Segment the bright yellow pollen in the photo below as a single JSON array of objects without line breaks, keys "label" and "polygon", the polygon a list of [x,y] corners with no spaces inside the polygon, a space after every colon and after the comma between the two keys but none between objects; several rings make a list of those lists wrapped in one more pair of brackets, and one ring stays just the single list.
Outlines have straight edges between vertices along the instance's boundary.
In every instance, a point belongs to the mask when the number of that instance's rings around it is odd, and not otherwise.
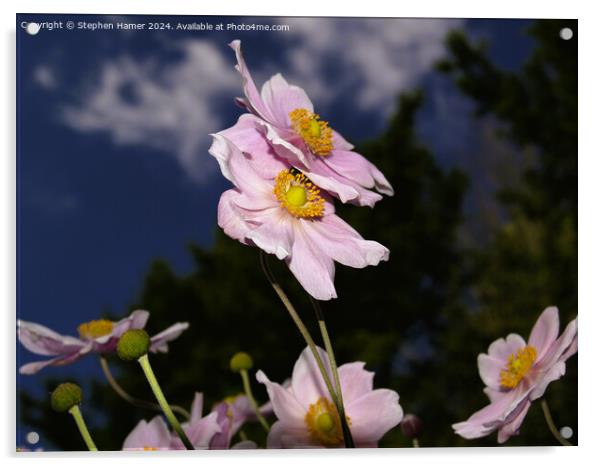
[{"label": "bright yellow pollen", "polygon": [[303,139],[313,154],[321,156],[326,156],[330,154],[333,149],[333,132],[326,121],[320,120],[320,116],[305,109],[300,108],[290,112],[289,116],[293,130]]},{"label": "bright yellow pollen", "polygon": [[313,184],[305,175],[293,169],[281,171],[276,177],[273,191],[281,206],[294,216],[298,218],[312,218],[319,217],[323,214],[325,201],[320,193],[320,189]]},{"label": "bright yellow pollen", "polygon": [[[341,425],[336,408],[333,403],[329,401],[324,397],[320,397],[316,403],[310,405],[305,417],[305,422],[309,433],[313,440],[325,446],[340,446],[343,442],[343,434]],[[351,422],[348,417],[347,422],[350,426]]]},{"label": "bright yellow pollen", "polygon": [[535,361],[537,354],[535,347],[527,346],[521,349],[515,354],[511,354],[508,358],[505,368],[500,371],[500,385],[504,388],[512,389],[516,387],[530,369]]},{"label": "bright yellow pollen", "polygon": [[78,333],[82,339],[92,339],[100,337],[107,335],[111,333],[113,329],[113,322],[105,319],[95,320],[82,324],[78,326]]},{"label": "bright yellow pollen", "polygon": [[158,448],[155,447],[145,446],[143,448],[144,451],[158,451]]}]

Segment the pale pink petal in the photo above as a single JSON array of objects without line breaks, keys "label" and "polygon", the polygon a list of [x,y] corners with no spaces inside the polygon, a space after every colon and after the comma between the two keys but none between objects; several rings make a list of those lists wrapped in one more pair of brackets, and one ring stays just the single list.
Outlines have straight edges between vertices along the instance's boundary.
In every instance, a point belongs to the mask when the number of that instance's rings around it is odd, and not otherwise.
[{"label": "pale pink petal", "polygon": [[202,413],[203,407],[204,397],[202,392],[196,392],[191,406],[190,417],[191,422],[202,418]]},{"label": "pale pink petal", "polygon": [[145,420],[141,420],[126,438],[122,447],[123,450],[141,450],[147,448],[168,449],[171,441],[171,435],[166,425],[161,416],[155,416],[148,424]]},{"label": "pale pink petal", "polygon": [[[221,429],[217,422],[217,412],[213,412],[202,418],[190,423],[186,426],[185,433],[195,449],[208,449],[211,440],[216,434],[221,432]],[[179,449],[183,449],[184,445],[183,444],[178,436],[172,436],[171,444],[172,448]]]},{"label": "pale pink petal", "polygon": [[224,192],[221,196],[218,205],[218,216],[217,220],[218,224],[228,236],[248,245],[247,235],[251,228],[244,213],[237,204],[237,200],[245,196],[238,191],[232,189]]},{"label": "pale pink petal", "polygon": [[551,345],[558,336],[559,330],[559,320],[558,309],[555,307],[547,307],[539,317],[534,326],[529,337],[528,344],[536,349],[537,353],[537,361],[539,361],[547,352]]},{"label": "pale pink petal", "polygon": [[393,188],[383,174],[370,162],[364,157],[356,152],[334,149],[329,156],[323,158],[324,163],[328,165],[332,170],[367,189],[375,189],[379,192],[391,196],[394,194]]},{"label": "pale pink petal", "polygon": [[237,64],[235,67],[242,77],[243,81],[243,89],[247,99],[246,103],[251,111],[257,114],[268,121],[274,121],[274,118],[270,110],[263,101],[259,93],[243,57],[240,44],[240,40],[234,40],[229,45],[235,52],[237,60]]},{"label": "pale pink petal", "polygon": [[354,145],[348,142],[341,134],[334,130],[332,130],[333,138],[333,143],[334,149],[344,150],[349,151],[353,149]]},{"label": "pale pink petal", "polygon": [[376,442],[382,438],[385,433],[400,423],[403,417],[403,412],[399,402],[399,396],[396,392],[386,389],[376,389],[350,402],[345,404],[346,415],[351,419],[350,428],[353,439],[360,444],[367,443]]},{"label": "pale pink petal", "polygon": [[389,250],[378,242],[363,239],[356,231],[339,217],[334,215],[325,215],[321,219],[305,223],[305,230],[309,238],[325,255],[346,266],[357,268],[361,268],[371,265],[376,265],[380,262],[388,260]]},{"label": "pale pink petal", "polygon": [[365,363],[363,362],[355,362],[344,364],[338,368],[339,377],[343,394],[343,398],[345,405],[370,392],[373,388],[374,372],[371,372],[364,369]]},{"label": "pale pink petal", "polygon": [[247,160],[253,165],[253,169],[263,178],[272,180],[280,171],[291,168],[281,159],[280,159],[264,135],[265,131],[262,127],[259,117],[251,114],[242,114],[235,125],[227,129],[217,133],[230,141],[242,151],[254,155]]},{"label": "pale pink petal", "polygon": [[[294,396],[306,412],[310,405],[316,403],[319,398],[323,397],[330,401],[330,396],[314,356],[310,348],[306,347],[297,360],[293,370],[291,386]],[[321,347],[315,347],[323,363],[329,377],[332,381],[332,373],[329,365],[327,353]]]},{"label": "pale pink petal", "polygon": [[356,205],[373,207],[378,201],[382,199],[382,195],[368,189],[336,172],[322,160],[317,158],[311,164],[310,168],[306,170],[299,168],[302,171],[317,185],[333,194],[344,203],[350,203]]},{"label": "pale pink petal", "polygon": [[18,333],[18,338],[21,344],[27,349],[35,354],[51,356],[76,352],[81,348],[87,344],[84,341],[70,336],[61,335],[46,327],[36,323],[20,320],[17,321]]},{"label": "pale pink petal", "polygon": [[172,341],[178,338],[185,330],[189,328],[189,323],[185,322],[179,322],[181,323],[176,323],[151,338],[150,352],[159,352],[166,353],[168,350],[168,342]]},{"label": "pale pink petal", "polygon": [[549,347],[546,353],[536,364],[535,369],[544,372],[550,367],[554,365],[559,361],[566,361],[577,349],[577,318],[569,323],[562,334]]},{"label": "pale pink petal", "polygon": [[499,381],[501,371],[506,367],[506,362],[502,361],[501,360],[482,353],[478,357],[477,359],[479,374],[484,383],[489,387],[498,388],[500,385]]},{"label": "pale pink petal", "polygon": [[[215,157],[219,164],[222,174],[226,178],[247,195],[254,197],[265,197],[271,195],[273,188],[273,184],[263,178],[253,169],[253,164],[248,161],[257,155],[245,154],[234,144],[220,134],[212,134],[213,142],[209,150],[210,154]],[[271,157],[267,154],[261,154],[258,156]]]},{"label": "pale pink petal", "polygon": [[88,343],[88,345],[73,353],[61,355],[57,357],[48,360],[28,363],[21,366],[19,370],[20,374],[28,375],[32,375],[49,366],[60,366],[70,364],[78,360],[85,355],[92,349],[92,345]]},{"label": "pale pink petal", "polygon": [[305,412],[303,408],[292,394],[280,385],[270,381],[262,371],[258,371],[256,375],[257,381],[265,385],[275,413],[279,420],[288,426],[295,428],[302,428],[304,425]]},{"label": "pale pink petal", "polygon": [[278,206],[271,209],[267,209],[260,213],[255,214],[252,221],[255,225],[246,233],[246,237],[261,249],[270,254],[274,254],[281,260],[289,257],[292,253],[294,247],[295,235],[293,228],[291,215],[285,210]]},{"label": "pale pink petal", "polygon": [[545,371],[537,381],[534,387],[529,396],[532,401],[537,399],[541,397],[545,392],[549,383],[559,379],[565,374],[566,368],[565,362],[558,362],[552,366]]},{"label": "pale pink petal", "polygon": [[257,127],[269,143],[277,155],[289,163],[302,171],[311,165],[311,159],[316,157],[302,148],[305,144],[299,136],[292,130],[283,128],[279,128],[263,120],[256,120]]},{"label": "pale pink petal", "polygon": [[94,339],[95,343],[102,345],[112,340],[116,340],[121,337],[122,334],[131,329],[137,329],[144,328],[146,324],[150,314],[147,310],[134,310],[129,316],[114,323],[113,328],[110,334],[103,336]]},{"label": "pale pink petal", "polygon": [[295,448],[319,448],[322,446],[312,441],[307,429],[303,427],[291,428],[280,421],[276,421],[271,427],[267,440],[267,448],[270,449]]},{"label": "pale pink petal", "polygon": [[335,268],[333,260],[324,254],[318,245],[313,242],[307,230],[313,228],[307,223],[311,223],[311,220],[299,219],[295,231],[295,239],[293,244],[292,253],[286,260],[288,266],[293,274],[306,291],[314,298],[320,300],[327,300],[338,297],[334,286],[334,278]]},{"label": "pale pink petal", "polygon": [[526,343],[520,335],[514,334],[509,334],[505,339],[501,338],[495,341],[489,346],[488,355],[505,363],[507,362],[509,356],[517,353],[521,349],[525,347]]},{"label": "pale pink petal", "polygon": [[496,401],[505,395],[507,392],[506,390],[502,391],[496,388],[493,388],[489,386],[488,386],[483,389],[483,390],[486,395],[487,395],[491,402],[495,402]]},{"label": "pale pink petal", "polygon": [[263,101],[270,110],[275,119],[275,123],[281,127],[286,128],[290,127],[290,120],[289,115],[293,110],[300,109],[306,109],[313,113],[314,110],[313,105],[305,91],[297,86],[291,85],[278,73],[268,80],[263,86],[261,92],[261,96]]},{"label": "pale pink petal", "polygon": [[531,405],[531,403],[527,400],[525,400],[515,414],[513,419],[509,420],[505,423],[501,427],[498,432],[498,437],[497,439],[498,443],[505,443],[511,436],[518,435],[520,427]]}]

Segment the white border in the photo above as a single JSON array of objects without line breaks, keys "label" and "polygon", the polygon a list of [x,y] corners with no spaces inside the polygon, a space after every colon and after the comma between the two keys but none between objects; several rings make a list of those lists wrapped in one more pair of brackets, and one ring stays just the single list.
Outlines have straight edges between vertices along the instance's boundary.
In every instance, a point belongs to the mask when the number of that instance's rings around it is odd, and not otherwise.
[{"label": "white border", "polygon": [[601,42],[598,16],[593,2],[505,0],[501,2],[474,1],[470,0],[402,2],[386,0],[352,3],[348,1],[338,3],[321,0],[305,0],[294,2],[255,0],[229,0],[217,2],[196,2],[181,0],[147,0],[143,2],[122,0],[86,1],[3,0],[0,4],[3,43],[0,49],[0,91],[4,107],[1,112],[0,139],[4,146],[0,168],[2,178],[0,184],[0,217],[2,221],[0,259],[0,295],[3,299],[3,336],[5,341],[0,399],[3,403],[0,442],[4,456],[8,455],[9,464],[16,460],[14,455],[15,433],[15,272],[15,42],[15,12],[63,13],[260,15],[279,16],[488,17],[579,18],[579,247],[579,303],[584,315],[580,316],[581,337],[579,395],[580,448],[441,449],[358,451],[352,453],[311,451],[277,452],[200,452],[194,455],[166,454],[153,455],[101,453],[96,456],[64,453],[46,454],[42,457],[20,453],[21,464],[33,463],[37,460],[49,464],[80,464],[82,459],[93,464],[126,461],[130,464],[145,464],[158,461],[233,464],[280,464],[285,461],[288,466],[318,463],[359,465],[371,460],[383,464],[398,464],[417,461],[423,464],[502,465],[536,462],[554,465],[574,461],[586,464],[596,456],[600,426],[600,349],[598,344],[602,310],[596,289],[600,287],[599,261],[602,232],[600,217],[602,198],[600,178],[601,169],[600,132],[600,46]]}]

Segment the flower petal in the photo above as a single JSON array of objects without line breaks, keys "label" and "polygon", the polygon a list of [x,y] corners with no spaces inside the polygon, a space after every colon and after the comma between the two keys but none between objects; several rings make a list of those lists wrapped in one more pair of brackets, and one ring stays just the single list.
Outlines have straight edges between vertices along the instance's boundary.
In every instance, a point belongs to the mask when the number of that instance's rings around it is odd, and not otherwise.
[{"label": "flower petal", "polygon": [[318,448],[322,446],[312,442],[309,434],[306,428],[291,428],[280,421],[276,421],[271,427],[267,440],[267,449],[294,448]]},{"label": "flower petal", "polygon": [[561,378],[565,374],[566,368],[565,362],[558,362],[546,370],[541,377],[531,392],[529,398],[533,401],[539,398],[544,394],[547,387],[550,383]]},{"label": "flower petal", "polygon": [[279,73],[270,78],[262,87],[261,94],[262,100],[270,110],[275,119],[274,123],[281,127],[286,128],[290,128],[290,122],[289,113],[296,109],[306,109],[313,113],[314,111],[313,104],[303,89],[297,86],[291,85],[286,81],[282,75]]},{"label": "flower petal", "polygon": [[247,99],[246,103],[251,111],[269,121],[274,121],[274,118],[270,110],[263,101],[259,93],[247,66],[243,56],[240,44],[240,40],[234,40],[229,45],[235,52],[237,60],[237,64],[235,67],[242,77],[243,81],[243,89]]},{"label": "flower petal", "polygon": [[526,343],[520,335],[514,334],[509,334],[506,339],[500,338],[491,344],[488,349],[488,355],[503,362],[505,364],[507,361],[509,356],[517,353],[517,351],[525,347]]},{"label": "flower petal", "polygon": [[70,354],[86,345],[85,341],[69,336],[61,335],[46,327],[36,323],[20,320],[17,321],[18,333],[18,339],[24,347],[35,354],[53,356],[53,355]]},{"label": "flower petal", "polygon": [[275,413],[279,420],[288,426],[295,428],[303,428],[304,424],[305,411],[293,394],[280,385],[270,381],[262,371],[258,371],[256,375],[257,381],[265,385]]},{"label": "flower petal", "polygon": [[189,322],[180,322],[172,325],[158,334],[151,338],[150,352],[159,352],[166,353],[168,350],[168,342],[172,341],[179,337],[185,330],[189,328]]},{"label": "flower petal", "polygon": [[142,419],[125,439],[122,450],[139,450],[147,448],[167,449],[170,445],[171,439],[171,435],[167,426],[161,416],[155,416],[149,423]]},{"label": "flower petal", "polygon": [[272,157],[268,154],[245,154],[232,142],[220,134],[212,134],[213,140],[209,153],[218,161],[223,176],[233,183],[236,187],[247,195],[253,197],[264,197],[272,192],[273,186],[269,181],[261,177],[253,168],[256,163],[250,163],[250,159],[254,157]]},{"label": "flower petal", "polygon": [[539,317],[534,326],[529,337],[528,344],[536,349],[537,353],[537,361],[539,361],[547,352],[554,341],[558,336],[559,330],[559,320],[558,309],[555,307],[547,307]]},{"label": "flower petal", "polygon": [[48,360],[28,363],[20,367],[19,372],[25,375],[32,375],[49,366],[60,366],[70,364],[78,360],[92,350],[92,344],[89,343],[79,350],[69,354],[65,354]]},{"label": "flower petal", "polygon": [[335,269],[333,260],[322,252],[319,246],[313,242],[307,230],[311,228],[311,220],[299,219],[295,229],[295,236],[292,249],[292,253],[286,260],[291,271],[306,291],[314,298],[320,300],[327,300],[337,297],[336,291],[334,287],[334,277]]},{"label": "flower petal", "polygon": [[495,389],[500,387],[500,373],[506,367],[506,362],[486,354],[480,353],[477,359],[479,374],[481,378],[486,385]]},{"label": "flower petal", "polygon": [[343,392],[343,400],[345,405],[370,392],[373,388],[374,372],[371,372],[364,369],[365,363],[363,362],[354,362],[341,365],[338,369],[342,392]]},{"label": "flower petal", "polygon": [[306,223],[305,231],[313,244],[323,252],[323,254],[346,266],[357,268],[361,268],[371,265],[376,265],[381,261],[388,260],[389,250],[378,242],[363,239],[356,231],[339,217],[335,215],[326,215],[320,219]]},{"label": "flower petal", "polygon": [[400,423],[403,417],[403,412],[399,402],[399,396],[396,392],[386,389],[376,389],[346,404],[345,410],[351,421],[350,428],[354,441],[360,444],[375,442],[381,439],[385,433]]},{"label": "flower petal", "polygon": [[196,392],[191,406],[190,417],[190,422],[201,419],[202,416],[204,397],[202,392]]},{"label": "flower petal", "polygon": [[329,156],[324,158],[324,163],[340,175],[345,177],[351,181],[358,184],[367,189],[375,189],[379,192],[391,196],[395,193],[389,182],[378,168],[364,157],[358,153],[346,150],[334,149]]},{"label": "flower petal", "polygon": [[[306,347],[302,352],[295,364],[292,375],[291,388],[295,397],[305,411],[321,397],[331,400],[330,396],[314,356],[310,348]],[[327,354],[321,347],[316,347],[318,354],[324,365],[330,380],[333,380],[329,364]]]},{"label": "flower petal", "polygon": [[278,206],[256,214],[253,218],[253,223],[257,224],[246,233],[246,237],[261,249],[270,254],[274,254],[281,260],[289,257],[292,253],[295,237],[293,232],[292,219],[291,215]]},{"label": "flower petal", "polygon": [[230,141],[244,153],[252,154],[255,156],[248,159],[249,163],[253,164],[253,168],[262,178],[271,180],[281,171],[290,167],[275,152],[265,136],[265,129],[263,129],[261,120],[257,116],[250,114],[242,114],[235,125],[217,133]]},{"label": "flower petal", "polygon": [[[208,449],[211,439],[217,434],[221,432],[221,429],[217,422],[217,418],[218,414],[215,411],[206,416],[193,422],[190,422],[185,429],[186,434],[195,449]],[[171,445],[177,449],[183,449],[184,446],[178,436],[172,438]]]},{"label": "flower petal", "polygon": [[519,429],[531,405],[531,403],[527,400],[525,400],[515,414],[513,419],[506,423],[499,429],[497,441],[501,444],[506,442],[510,437],[519,434]]}]

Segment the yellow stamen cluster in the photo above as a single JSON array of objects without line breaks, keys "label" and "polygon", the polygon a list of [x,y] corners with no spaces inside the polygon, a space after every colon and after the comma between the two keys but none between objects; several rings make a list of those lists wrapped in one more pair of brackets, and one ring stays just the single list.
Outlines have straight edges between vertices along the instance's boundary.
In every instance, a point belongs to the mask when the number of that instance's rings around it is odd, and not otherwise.
[{"label": "yellow stamen cluster", "polygon": [[111,333],[113,329],[113,322],[108,320],[100,319],[102,320],[95,320],[82,324],[78,326],[78,333],[82,339],[92,339],[100,337],[107,335]]},{"label": "yellow stamen cluster", "polygon": [[320,189],[316,186],[303,174],[293,169],[281,171],[275,178],[274,193],[283,208],[287,209],[289,213],[298,218],[313,218],[321,216],[324,211],[324,205],[325,201],[320,193]]},{"label": "yellow stamen cluster", "polygon": [[290,112],[289,116],[293,130],[302,138],[314,155],[325,156],[329,155],[333,149],[333,133],[327,122],[320,120],[320,116],[305,109],[300,108]]},{"label": "yellow stamen cluster", "polygon": [[159,449],[157,447],[145,446],[143,447],[143,451],[158,451]]},{"label": "yellow stamen cluster", "polygon": [[[342,428],[335,405],[324,397],[320,397],[316,403],[310,405],[305,417],[305,422],[309,433],[313,440],[325,446],[340,446],[343,442],[343,435]],[[351,426],[351,420],[347,417],[347,423]]]},{"label": "yellow stamen cluster", "polygon": [[508,358],[505,368],[500,371],[500,383],[501,387],[511,389],[516,387],[530,369],[535,361],[537,354],[536,349],[531,346],[527,346],[519,350],[518,350],[516,354],[511,354]]}]

